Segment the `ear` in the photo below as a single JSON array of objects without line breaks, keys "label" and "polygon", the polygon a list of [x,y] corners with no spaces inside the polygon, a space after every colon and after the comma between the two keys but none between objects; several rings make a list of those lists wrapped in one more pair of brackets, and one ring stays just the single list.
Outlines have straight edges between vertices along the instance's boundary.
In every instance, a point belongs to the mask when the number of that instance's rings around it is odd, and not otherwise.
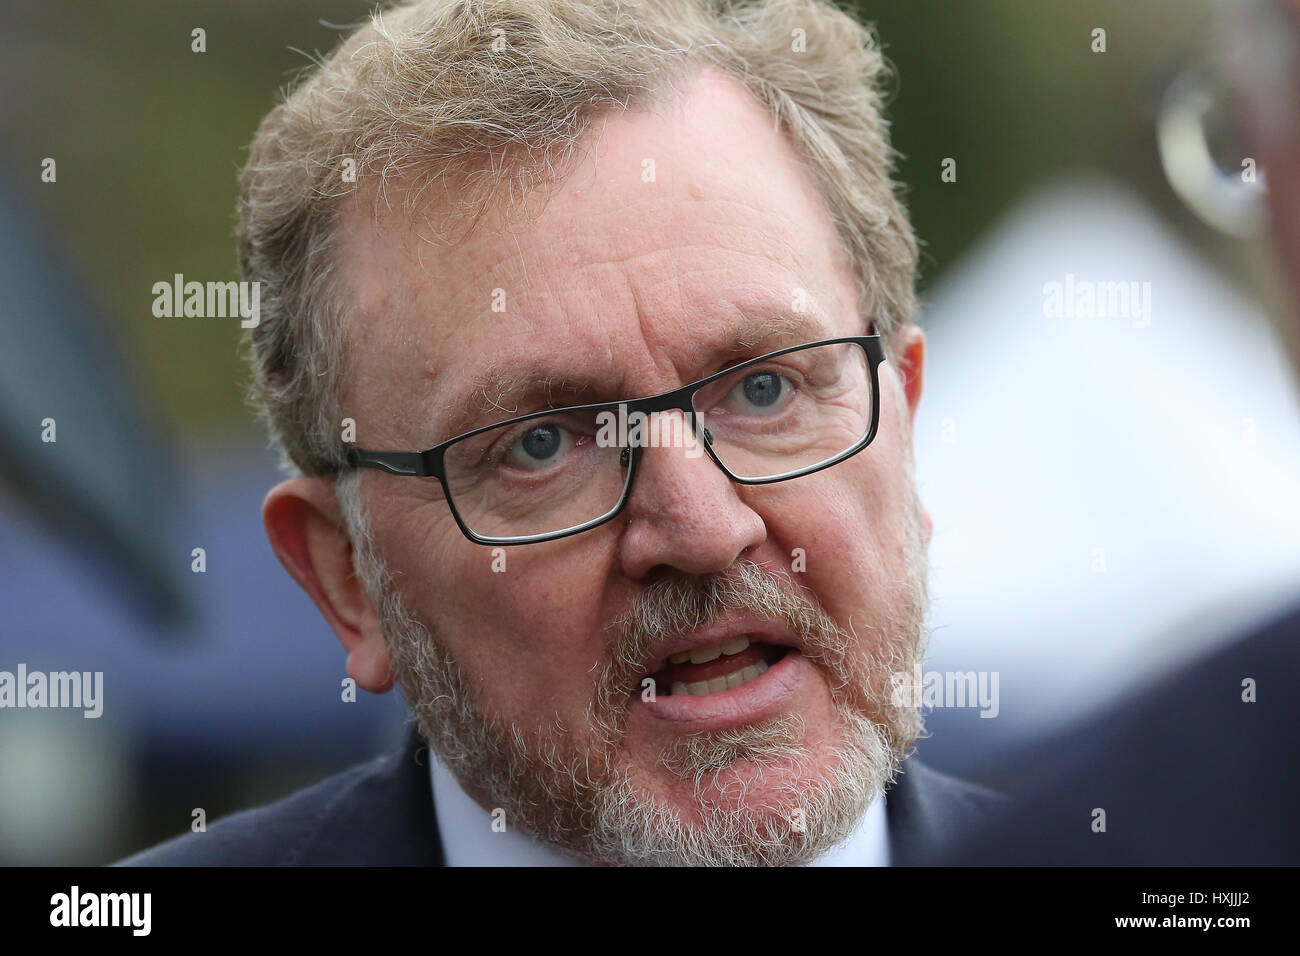
[{"label": "ear", "polygon": [[353,549],[337,500],[333,480],[326,477],[300,477],[283,481],[269,492],[263,504],[262,517],[271,547],[283,566],[314,602],[347,652],[347,671],[360,687],[373,693],[384,693],[392,688],[394,681],[390,654],[381,630],[379,615],[354,570]]},{"label": "ear", "polygon": [[919,327],[914,324],[899,332],[896,354],[893,360],[901,378],[909,411],[909,416],[914,423],[916,410],[922,394],[925,351],[925,334]]},{"label": "ear", "polygon": [[[925,344],[924,332],[917,325],[913,324],[906,329],[900,332],[895,363],[901,377],[908,410],[908,428],[914,428],[916,412],[922,394],[924,374]],[[933,532],[933,522],[928,510],[922,509],[922,524],[927,547]]]}]

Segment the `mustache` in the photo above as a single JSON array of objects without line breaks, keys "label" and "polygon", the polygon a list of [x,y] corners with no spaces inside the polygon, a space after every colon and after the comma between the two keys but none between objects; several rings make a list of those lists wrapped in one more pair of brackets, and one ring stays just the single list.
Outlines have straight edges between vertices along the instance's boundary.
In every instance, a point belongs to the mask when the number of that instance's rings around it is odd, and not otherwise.
[{"label": "mustache", "polygon": [[620,737],[628,694],[646,674],[647,663],[661,656],[661,649],[684,632],[706,628],[727,612],[746,612],[781,623],[796,637],[800,651],[832,677],[832,691],[845,689],[853,679],[847,655],[853,640],[825,611],[810,590],[794,582],[786,571],[772,572],[757,562],[744,560],[721,572],[708,575],[674,574],[653,582],[630,609],[606,626],[609,643],[607,662],[599,679],[589,714],[593,725],[609,739]]}]

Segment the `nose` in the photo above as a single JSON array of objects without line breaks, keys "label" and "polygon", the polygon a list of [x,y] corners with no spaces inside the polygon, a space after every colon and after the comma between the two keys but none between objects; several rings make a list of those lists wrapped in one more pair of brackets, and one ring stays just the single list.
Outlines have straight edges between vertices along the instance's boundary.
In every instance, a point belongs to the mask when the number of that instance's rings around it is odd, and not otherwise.
[{"label": "nose", "polygon": [[[623,572],[636,581],[651,575],[658,567],[670,567],[689,574],[702,575],[724,571],[746,550],[759,547],[767,538],[767,530],[762,517],[741,499],[738,486],[714,463],[697,440],[682,447],[640,447],[635,482],[624,513],[624,528],[619,540],[619,559]],[[674,410],[661,415],[682,415]],[[691,424],[683,423],[684,430],[691,430]]]}]

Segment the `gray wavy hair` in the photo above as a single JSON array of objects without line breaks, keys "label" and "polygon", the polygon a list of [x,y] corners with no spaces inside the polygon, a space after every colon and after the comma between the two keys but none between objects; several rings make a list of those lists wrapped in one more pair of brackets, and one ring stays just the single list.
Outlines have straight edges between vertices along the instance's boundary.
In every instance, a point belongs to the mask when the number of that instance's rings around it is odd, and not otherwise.
[{"label": "gray wavy hair", "polygon": [[674,94],[697,67],[717,67],[741,83],[779,123],[818,184],[857,279],[860,313],[874,321],[887,346],[913,320],[917,244],[892,178],[894,160],[881,101],[890,70],[870,29],[823,0],[417,0],[381,10],[305,74],[260,124],[240,179],[238,247],[245,280],[261,282],[261,320],[246,340],[253,400],[290,472],[327,475],[344,463],[339,436],[349,300],[336,261],[336,227],[342,202],[369,189],[379,203],[397,183],[409,210],[430,185],[456,180],[457,212],[471,215],[505,196],[508,208],[559,180],[593,118]]}]

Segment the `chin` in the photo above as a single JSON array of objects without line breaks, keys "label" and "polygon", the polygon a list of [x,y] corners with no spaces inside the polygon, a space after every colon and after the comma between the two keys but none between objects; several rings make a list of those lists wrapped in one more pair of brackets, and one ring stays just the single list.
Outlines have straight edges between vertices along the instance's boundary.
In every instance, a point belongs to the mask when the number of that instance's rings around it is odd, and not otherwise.
[{"label": "chin", "polygon": [[836,759],[833,753],[810,752],[798,746],[785,746],[783,754],[758,757],[732,756],[730,741],[720,743],[697,740],[698,747],[679,746],[662,755],[645,782],[657,801],[672,808],[684,825],[694,823],[709,815],[740,813],[757,818],[767,816],[789,823],[796,810],[805,809],[810,794],[824,792],[833,779]]}]

